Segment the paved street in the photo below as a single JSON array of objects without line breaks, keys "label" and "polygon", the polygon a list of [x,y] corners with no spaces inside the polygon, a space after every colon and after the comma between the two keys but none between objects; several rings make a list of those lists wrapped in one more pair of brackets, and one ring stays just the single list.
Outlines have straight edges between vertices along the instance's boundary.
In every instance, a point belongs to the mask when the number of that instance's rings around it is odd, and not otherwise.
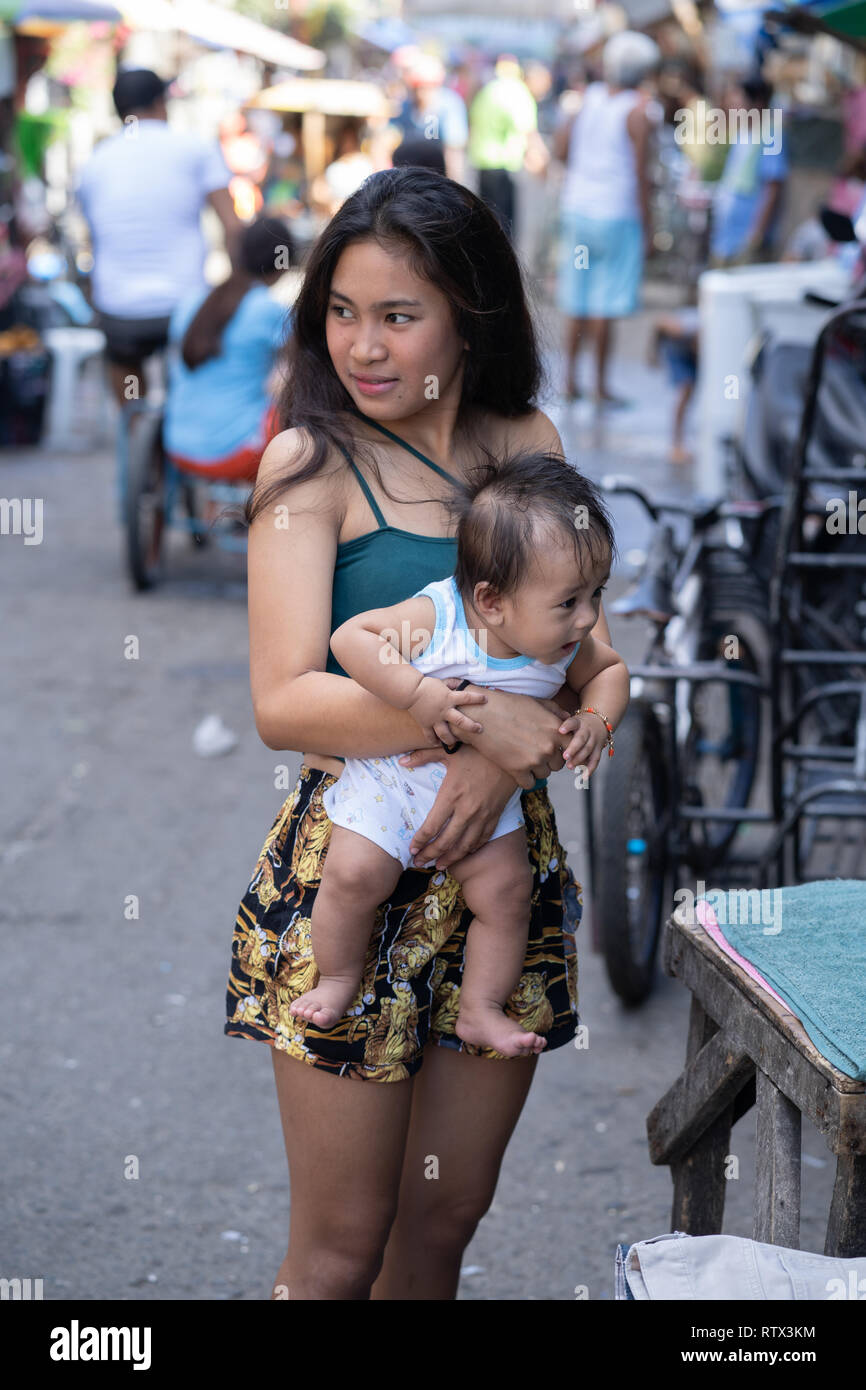
[{"label": "paved street", "polygon": [[[41,451],[0,454],[0,496],[44,498],[44,542],[28,547],[21,536],[1,536],[3,661],[0,725],[4,755],[0,840],[5,971],[0,1166],[4,1174],[2,1276],[43,1278],[46,1299],[263,1299],[282,1257],[288,1218],[288,1180],[268,1051],[223,1035],[223,999],[235,909],[284,791],[275,788],[276,770],[285,763],[291,786],[300,758],[272,752],[258,740],[251,711],[243,560],[213,551],[193,555],[185,538],[172,537],[171,580],[154,593],[136,597],[126,579],[115,506],[112,455],[104,451],[50,457]],[[689,1000],[681,985],[664,977],[645,1008],[629,1013],[616,1001],[584,931],[579,934],[582,1021],[589,1026],[589,1049],[563,1048],[541,1061],[533,1090],[505,1161],[497,1197],[466,1255],[461,1299],[570,1300],[581,1285],[592,1299],[612,1298],[614,1247],[669,1230],[671,1178],[647,1160],[645,1115],[682,1068]],[[620,361],[611,386],[639,400],[636,409],[613,414],[604,436],[595,434],[587,405],[550,407],[574,461],[592,475],[633,470],[653,488],[681,487],[688,471],[673,472],[665,460],[672,391],[637,359]],[[802,1247],[821,1251],[832,1178],[829,1150],[804,1122]],[[741,1176],[729,1184],[726,1230],[750,1236],[754,1151],[753,1114],[733,1132]],[[581,804],[568,776],[550,779],[562,839],[580,864]],[[193,731],[212,712],[238,736],[230,755],[203,760],[193,750]],[[622,554],[640,548],[643,530],[636,505],[615,503]],[[641,638],[613,630],[626,656],[638,654]],[[124,915],[131,894],[138,899],[138,918]],[[138,641],[138,660],[126,659],[130,636]]]}]

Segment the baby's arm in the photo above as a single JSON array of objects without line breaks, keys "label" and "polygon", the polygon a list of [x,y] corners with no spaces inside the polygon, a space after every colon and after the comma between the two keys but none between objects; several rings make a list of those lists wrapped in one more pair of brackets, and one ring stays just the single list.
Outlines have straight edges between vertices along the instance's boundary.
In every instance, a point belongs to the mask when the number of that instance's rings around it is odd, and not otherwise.
[{"label": "baby's arm", "polygon": [[562,754],[569,769],[584,764],[590,774],[597,767],[608,733],[601,716],[615,729],[623,717],[629,702],[630,680],[628,670],[620,655],[609,646],[590,635],[582,641],[580,650],[566,670],[566,681],[569,688],[579,694],[581,707],[591,706],[598,714],[573,715],[560,728],[560,732],[575,735]]},{"label": "baby's arm", "polygon": [[331,638],[331,650],[347,674],[372,693],[395,708],[408,710],[422,727],[426,736],[451,742],[455,739],[449,724],[457,730],[483,732],[482,726],[458,710],[458,705],[486,703],[486,695],[465,691],[455,692],[443,681],[423,674],[409,663],[429,647],[435,625],[435,606],[429,597],[417,595],[390,607],[372,610],[356,615],[336,629]]}]

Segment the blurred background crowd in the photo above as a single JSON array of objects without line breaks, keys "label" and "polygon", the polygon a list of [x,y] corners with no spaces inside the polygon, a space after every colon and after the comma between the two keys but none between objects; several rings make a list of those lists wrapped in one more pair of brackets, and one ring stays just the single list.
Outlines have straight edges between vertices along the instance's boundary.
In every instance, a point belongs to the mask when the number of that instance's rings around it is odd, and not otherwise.
[{"label": "blurred background crowd", "polygon": [[[98,332],[118,402],[148,355],[168,342],[176,313],[186,330],[209,289],[237,275],[215,342],[253,282],[282,304],[292,300],[308,249],[326,222],[369,173],[401,163],[430,165],[473,188],[494,207],[515,243],[538,304],[554,309],[562,355],[556,385],[566,402],[589,394],[600,407],[622,407],[607,378],[617,322],[647,305],[657,312],[652,347],[662,353],[674,390],[671,460],[688,460],[682,431],[698,368],[698,278],[706,268],[831,259],[851,284],[862,272],[861,247],[850,229],[866,201],[866,39],[861,7],[824,0],[805,6],[752,4],[750,0],[535,0],[453,0],[234,0],[0,0],[0,443],[35,443],[44,429],[51,362],[57,370],[67,328]],[[285,229],[286,265],[264,285],[242,233],[268,217]],[[193,462],[228,458],[219,427],[215,437],[180,439],[178,452]],[[592,346],[592,365],[581,381],[581,348]],[[265,315],[258,336],[269,342],[275,326]],[[69,399],[75,381],[61,370]],[[65,419],[58,402],[54,433]]]}]

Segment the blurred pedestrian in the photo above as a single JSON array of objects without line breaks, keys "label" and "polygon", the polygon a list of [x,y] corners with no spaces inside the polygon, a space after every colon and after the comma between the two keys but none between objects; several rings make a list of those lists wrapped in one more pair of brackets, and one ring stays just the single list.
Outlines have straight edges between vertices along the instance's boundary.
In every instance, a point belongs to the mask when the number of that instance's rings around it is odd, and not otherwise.
[{"label": "blurred pedestrian", "polygon": [[516,244],[524,264],[531,273],[538,276],[545,275],[555,256],[555,236],[557,191],[548,177],[551,160],[551,149],[557,121],[558,105],[553,93],[553,78],[550,68],[541,62],[531,61],[526,64],[524,75],[526,83],[536,103],[538,137],[523,167],[515,176],[516,222]]},{"label": "blurred pedestrian", "polygon": [[775,257],[783,193],[789,170],[783,146],[781,110],[772,108],[772,87],[761,76],[744,80],[735,91],[734,100],[728,112],[728,151],[724,169],[715,191],[711,240],[712,264],[719,267],[771,260]]},{"label": "blurred pedestrian", "polygon": [[496,62],[494,77],[479,91],[471,105],[469,116],[470,131],[469,150],[470,163],[479,171],[479,192],[481,197],[496,213],[509,236],[513,234],[515,215],[514,175],[526,166],[537,172],[547,164],[547,152],[538,134],[538,118],[536,101],[524,80],[518,60],[510,55],[501,55]]},{"label": "blurred pedestrian", "polygon": [[279,351],[287,336],[288,312],[268,292],[293,261],[293,245],[288,226],[279,218],[261,217],[242,230],[238,265],[224,282],[203,294],[196,290],[180,302],[171,318],[169,340],[180,349],[171,367],[164,425],[164,441],[167,452],[182,469],[210,476],[254,480],[262,452],[279,427],[273,414],[269,384]]},{"label": "blurred pedestrian", "polygon": [[392,157],[393,167],[404,167],[408,166],[428,168],[445,175],[446,171],[444,153],[441,142],[426,140],[422,137],[415,136],[405,138],[393,152]]},{"label": "blurred pedestrian", "polygon": [[77,191],[81,209],[90,228],[93,253],[92,299],[106,337],[111,384],[121,406],[130,398],[130,378],[135,378],[134,394],[145,395],[143,360],[166,345],[171,312],[190,287],[205,286],[204,269],[207,247],[200,223],[202,208],[210,204],[222,222],[230,255],[234,258],[241,228],[229,190],[230,175],[217,142],[169,128],[165,97],[167,83],[149,69],[122,71],[114,85],[114,101],[124,129],[100,143],[82,171]]},{"label": "blurred pedestrian", "polygon": [[423,138],[440,147],[447,175],[457,182],[465,183],[466,165],[466,151],[469,129],[465,103],[457,92],[445,85],[446,69],[439,58],[419,51],[406,66],[404,76],[409,95],[393,122],[405,139]]},{"label": "blurred pedestrian", "polygon": [[269,150],[258,132],[250,128],[243,112],[235,110],[223,119],[219,131],[219,143],[224,158],[232,177],[229,186],[235,211],[239,219],[246,221],[252,220],[262,209],[264,200],[261,186],[267,175],[269,164]]},{"label": "blurred pedestrian", "polygon": [[310,196],[313,209],[321,212],[329,219],[335,214],[349,196],[357,190],[367,177],[375,171],[372,159],[362,148],[362,136],[363,122],[356,118],[347,120],[338,133],[334,160],[325,168],[324,172],[313,180]]},{"label": "blurred pedestrian", "polygon": [[661,356],[667,367],[671,384],[678,389],[673,420],[670,461],[675,464],[687,464],[693,462],[693,456],[684,444],[684,431],[686,414],[695,390],[698,360],[699,314],[697,306],[688,305],[675,312],[659,316],[654,325],[649,354],[650,364],[655,366]]},{"label": "blurred pedestrian", "polygon": [[563,243],[557,298],[567,322],[565,395],[574,400],[580,393],[576,377],[578,358],[588,320],[594,329],[596,352],[596,399],[599,404],[626,405],[607,390],[607,368],[611,344],[611,320],[632,314],[637,308],[644,258],[650,252],[652,235],[649,200],[649,154],[652,123],[647,110],[649,94],[638,89],[660,62],[660,50],[649,37],[626,29],[606,41],[603,56],[604,80],[588,84],[578,113],[556,133],[554,154],[567,165],[561,200]]},{"label": "blurred pedestrian", "polygon": [[727,153],[726,132],[714,129],[711,124],[716,110],[708,103],[703,75],[695,65],[684,59],[664,59],[658,75],[658,97],[663,108],[666,124],[673,125],[675,142],[688,162],[687,173],[705,183],[717,182],[723,170]]}]

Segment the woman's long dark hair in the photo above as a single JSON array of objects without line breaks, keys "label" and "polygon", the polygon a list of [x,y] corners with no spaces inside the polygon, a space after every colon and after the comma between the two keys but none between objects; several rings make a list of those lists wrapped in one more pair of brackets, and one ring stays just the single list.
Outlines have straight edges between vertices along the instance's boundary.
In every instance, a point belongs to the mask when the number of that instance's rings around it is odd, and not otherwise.
[{"label": "woman's long dark hair", "polygon": [[186,366],[193,370],[220,353],[223,333],[248,291],[264,277],[279,269],[287,269],[294,258],[292,238],[288,227],[280,218],[260,217],[244,229],[241,236],[239,256],[241,265],[233,270],[228,278],[209,293],[188,326],[181,345],[181,356]]},{"label": "woman's long dark hair", "polygon": [[[286,383],[279,404],[282,427],[304,430],[312,445],[305,465],[255,491],[247,501],[245,515],[248,523],[269,506],[290,483],[302,481],[320,472],[332,446],[359,449],[350,424],[354,403],[335,372],[326,343],[326,320],[332,277],[340,256],[350,243],[370,239],[408,253],[412,271],[432,282],[448,299],[454,312],[456,333],[468,343],[457,426],[466,429],[474,409],[485,409],[508,418],[530,413],[541,383],[540,354],[517,259],[495,215],[476,195],[458,183],[428,169],[404,166],[375,173],[345,202],[321,234],[310,255],[303,284],[293,309],[293,334],[287,348]],[[390,496],[371,455],[370,464],[385,493]]]}]

